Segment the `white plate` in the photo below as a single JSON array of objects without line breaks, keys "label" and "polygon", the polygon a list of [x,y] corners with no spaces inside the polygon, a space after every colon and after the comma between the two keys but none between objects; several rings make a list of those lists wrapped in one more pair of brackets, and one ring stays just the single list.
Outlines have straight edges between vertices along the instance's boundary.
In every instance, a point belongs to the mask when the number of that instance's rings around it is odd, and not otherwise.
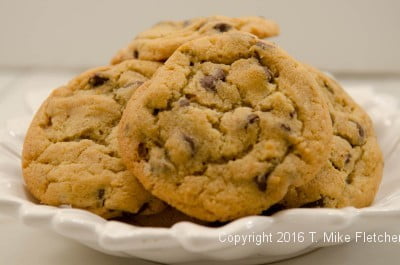
[{"label": "white plate", "polygon": [[[37,204],[25,189],[22,179],[20,167],[20,155],[25,131],[35,110],[48,91],[27,94],[26,103],[31,111],[26,117],[19,117],[7,122],[6,128],[0,130],[0,213],[13,216],[26,224],[48,228],[64,236],[105,253],[118,256],[137,257],[153,261],[167,263],[180,263],[205,264],[210,262],[222,264],[232,264],[233,260],[238,264],[251,264],[270,262],[298,255],[317,248],[342,243],[337,240],[328,243],[323,237],[331,232],[339,232],[354,239],[357,232],[385,232],[385,227],[398,225],[400,214],[400,179],[398,175],[400,167],[400,111],[396,101],[389,96],[377,93],[370,87],[353,87],[346,90],[368,111],[374,121],[380,144],[385,155],[385,167],[383,180],[374,204],[370,207],[359,209],[350,207],[342,209],[295,209],[279,212],[271,217],[253,216],[240,219],[218,228],[210,228],[186,222],[179,223],[170,228],[142,228],[114,221],[107,221],[86,211],[75,209],[51,207]],[[241,240],[238,244],[227,240],[247,235],[248,239],[255,239],[245,243]],[[261,236],[264,240],[260,245],[256,242]],[[277,242],[281,235],[283,240],[289,242]]]}]

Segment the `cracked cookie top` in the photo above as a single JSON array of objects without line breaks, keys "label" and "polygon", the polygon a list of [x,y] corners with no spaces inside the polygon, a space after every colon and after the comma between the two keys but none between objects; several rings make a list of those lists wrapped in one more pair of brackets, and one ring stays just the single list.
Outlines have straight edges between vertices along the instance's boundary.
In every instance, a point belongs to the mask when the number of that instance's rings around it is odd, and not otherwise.
[{"label": "cracked cookie top", "polygon": [[119,121],[126,104],[134,90],[150,78],[160,65],[159,63],[134,60],[130,60],[118,65],[97,68],[86,72],[74,79],[67,85],[56,89],[46,100],[35,115],[25,138],[22,163],[24,176],[28,189],[42,203],[52,205],[68,205],[89,210],[106,218],[118,216],[124,212],[135,213],[139,211],[146,213],[162,210],[163,204],[148,193],[133,175],[126,169],[119,154],[116,134]]},{"label": "cracked cookie top", "polygon": [[300,187],[292,187],[281,203],[286,207],[326,207],[339,208],[348,206],[361,207],[369,206],[373,201],[381,180],[383,167],[383,158],[374,132],[373,125],[369,117],[365,111],[353,101],[351,97],[341,88],[339,84],[321,72],[309,66],[306,66],[314,76],[317,81],[322,92],[328,103],[334,133],[332,149],[329,159],[325,161],[325,165],[319,174],[311,181],[305,185]]},{"label": "cracked cookie top", "polygon": [[139,88],[128,104],[119,125],[119,141],[121,153],[125,163],[151,193],[184,213],[199,219],[209,221],[225,221],[248,215],[259,214],[282,199],[290,186],[300,186],[312,179],[329,156],[332,129],[327,107],[322,99],[315,80],[304,67],[272,43],[261,41],[252,35],[239,33],[225,33],[195,40],[181,46],[159,70],[148,83]]},{"label": "cracked cookie top", "polygon": [[174,51],[181,45],[186,42],[199,37],[226,32],[240,31],[250,33],[262,38],[275,36],[279,34],[279,27],[275,22],[259,17],[242,17],[234,18],[222,16],[214,16],[210,17],[203,17],[182,21],[167,21],[161,22],[149,29],[141,33],[126,47],[120,50],[111,61],[112,65],[131,58],[156,61],[164,61],[169,58]]}]

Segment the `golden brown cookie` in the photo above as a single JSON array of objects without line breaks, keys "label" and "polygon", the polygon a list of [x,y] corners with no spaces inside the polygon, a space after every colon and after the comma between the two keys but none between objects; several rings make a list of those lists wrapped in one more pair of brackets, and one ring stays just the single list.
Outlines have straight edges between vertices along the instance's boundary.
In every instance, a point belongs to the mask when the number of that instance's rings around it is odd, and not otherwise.
[{"label": "golden brown cookie", "polygon": [[283,198],[289,186],[301,186],[313,178],[328,158],[332,136],[332,129],[328,110],[315,80],[306,69],[274,44],[262,41],[250,34],[236,33],[224,33],[194,40],[181,46],[157,72],[152,79],[138,90],[130,100],[119,125],[119,139],[121,154],[127,166],[151,193],[186,214],[205,221],[225,221],[249,215],[258,214]]},{"label": "golden brown cookie", "polygon": [[308,66],[309,70],[315,77],[324,96],[327,100],[332,121],[334,135],[332,149],[329,159],[325,162],[325,166],[317,176],[307,184],[300,187],[292,187],[281,203],[286,207],[324,207],[339,208],[348,206],[361,207],[369,206],[373,201],[381,180],[383,167],[383,159],[374,131],[373,125],[369,117],[363,109],[355,103],[351,97],[341,88],[339,84],[318,70]]},{"label": "golden brown cookie", "polygon": [[156,61],[164,61],[181,45],[186,42],[202,36],[216,34],[229,31],[239,31],[251,33],[261,38],[271,37],[279,34],[279,28],[277,24],[272,21],[259,17],[242,17],[234,18],[222,16],[211,16],[213,17],[198,18],[182,21],[166,21],[158,23],[150,29],[139,34],[129,45],[118,52],[111,61],[112,65],[118,63],[124,60],[133,58]]},{"label": "golden brown cookie", "polygon": [[25,138],[22,164],[24,177],[29,191],[42,203],[56,206],[65,204],[91,211],[106,218],[118,216],[124,212],[135,213],[139,212],[148,213],[160,211],[163,207],[163,203],[148,193],[131,173],[126,169],[119,154],[116,134],[119,121],[126,104],[134,90],[150,78],[160,65],[160,63],[135,60],[130,60],[115,66],[101,67],[87,71],[71,81],[68,85],[56,89],[46,100],[35,115]]}]

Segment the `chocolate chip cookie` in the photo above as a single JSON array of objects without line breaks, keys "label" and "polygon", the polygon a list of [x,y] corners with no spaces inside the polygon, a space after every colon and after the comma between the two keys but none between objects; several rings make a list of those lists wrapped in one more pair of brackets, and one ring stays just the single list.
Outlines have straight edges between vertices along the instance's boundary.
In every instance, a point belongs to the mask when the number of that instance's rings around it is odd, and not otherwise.
[{"label": "chocolate chip cookie", "polygon": [[202,36],[231,31],[241,31],[251,33],[261,38],[275,36],[279,34],[279,28],[277,24],[272,21],[259,17],[245,17],[233,18],[221,16],[211,16],[213,17],[198,18],[182,21],[165,21],[155,25],[150,29],[139,34],[128,46],[117,53],[110,63],[115,64],[127,59],[137,58],[138,59],[158,61],[164,61],[181,45],[186,42]]},{"label": "chocolate chip cookie", "polygon": [[139,88],[129,102],[120,123],[118,136],[121,154],[126,165],[152,194],[188,215],[206,221],[224,221],[260,213],[281,200],[290,186],[301,186],[313,178],[328,158],[332,136],[332,128],[328,110],[315,80],[304,67],[274,44],[260,40],[251,34],[237,33],[224,33],[194,40],[181,46],[157,72],[150,81]]},{"label": "chocolate chip cookie", "polygon": [[294,187],[290,188],[282,203],[285,207],[324,207],[339,208],[348,206],[361,207],[369,206],[373,201],[381,180],[383,167],[383,158],[376,138],[371,120],[362,108],[356,104],[350,96],[342,89],[338,83],[316,69],[308,66],[309,71],[313,74],[319,85],[320,89],[327,100],[334,133],[332,149],[329,159],[325,162],[325,166],[317,176],[307,184],[300,187]]},{"label": "chocolate chip cookie", "polygon": [[117,142],[117,125],[127,102],[134,90],[150,78],[160,65],[160,63],[135,60],[129,60],[118,65],[98,68],[86,72],[74,79],[67,85],[56,89],[42,105],[34,117],[26,136],[23,151],[23,173],[28,190],[42,203],[52,205],[67,205],[88,210],[106,218],[118,216],[124,212],[148,214],[162,210],[163,203],[148,193],[133,175],[127,170],[120,157]]}]

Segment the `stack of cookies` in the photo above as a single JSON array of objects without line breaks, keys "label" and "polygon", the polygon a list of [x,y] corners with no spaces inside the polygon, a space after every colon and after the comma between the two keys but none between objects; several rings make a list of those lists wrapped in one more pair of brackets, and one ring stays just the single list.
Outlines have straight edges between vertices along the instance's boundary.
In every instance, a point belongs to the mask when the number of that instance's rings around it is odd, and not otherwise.
[{"label": "stack of cookies", "polygon": [[22,166],[27,189],[42,203],[56,206],[65,205],[88,210],[107,219],[125,217],[141,225],[168,225],[177,221],[186,220],[203,223],[224,222],[251,215],[269,214],[278,210],[297,207],[365,207],[372,203],[382,176],[383,160],[370,118],[334,80],[315,68],[298,62],[275,44],[261,39],[277,35],[280,31],[274,22],[258,17],[233,18],[216,16],[177,22],[162,22],[140,34],[113,58],[110,65],[89,70],[51,93],[35,115],[25,139]]}]

